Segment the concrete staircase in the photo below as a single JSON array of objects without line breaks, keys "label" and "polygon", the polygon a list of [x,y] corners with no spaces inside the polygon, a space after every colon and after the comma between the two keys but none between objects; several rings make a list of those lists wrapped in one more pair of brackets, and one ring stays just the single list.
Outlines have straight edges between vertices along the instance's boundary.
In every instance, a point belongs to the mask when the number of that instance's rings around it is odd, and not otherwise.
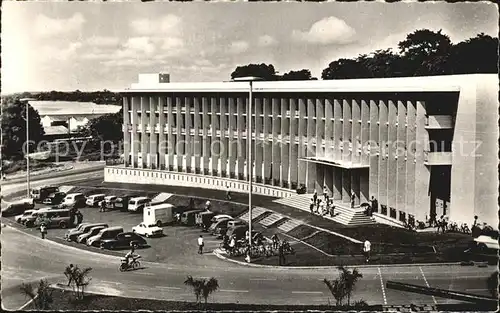
[{"label": "concrete staircase", "polygon": [[259,223],[264,226],[268,227],[273,224],[277,222],[283,218],[283,216],[276,213],[272,213],[272,214],[260,221]]},{"label": "concrete staircase", "polygon": [[288,219],[287,221],[278,227],[279,230],[286,233],[290,231],[298,226],[302,224],[300,221],[293,219]]},{"label": "concrete staircase", "polygon": [[[252,209],[252,220],[256,219],[257,218],[264,213],[268,211],[267,210],[261,207],[256,207]],[[249,211],[246,211],[245,213],[238,217],[240,219],[246,221],[248,221],[249,215]]]},{"label": "concrete staircase", "polygon": [[[376,222],[373,217],[369,217],[364,214],[364,209],[360,208],[350,208],[348,205],[334,201],[335,209],[335,216],[331,218],[328,214],[322,217],[326,218],[344,225],[354,226],[359,225],[375,224]],[[281,198],[273,201],[274,202],[296,208],[305,211],[310,212],[309,207],[311,199],[314,196],[311,194],[303,194],[301,195],[296,195],[286,198]]]}]

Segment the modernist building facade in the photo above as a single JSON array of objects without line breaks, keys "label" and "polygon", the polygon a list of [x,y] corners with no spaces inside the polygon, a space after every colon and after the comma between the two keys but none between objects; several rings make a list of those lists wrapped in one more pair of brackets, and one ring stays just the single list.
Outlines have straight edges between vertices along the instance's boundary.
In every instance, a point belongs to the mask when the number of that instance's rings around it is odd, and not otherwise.
[{"label": "modernist building facade", "polygon": [[[496,75],[460,75],[454,76],[320,81],[270,82],[254,82],[252,90],[251,119],[249,115],[249,82],[136,84],[124,91],[124,146],[125,166],[118,171],[116,167],[106,169],[106,180],[142,183],[161,182],[161,175],[167,173],[182,174],[174,177],[216,178],[217,183],[242,182],[226,186],[247,186],[247,140],[252,140],[253,181],[257,187],[292,191],[303,184],[309,193],[322,191],[325,185],[335,201],[349,203],[353,194],[357,205],[367,202],[373,195],[380,204],[379,213],[395,220],[422,220],[434,213],[438,216],[448,215],[452,221],[471,223],[475,214],[491,225],[497,225],[498,173],[497,141],[498,135],[498,80]],[[246,130],[249,122],[252,130],[250,137]]]}]

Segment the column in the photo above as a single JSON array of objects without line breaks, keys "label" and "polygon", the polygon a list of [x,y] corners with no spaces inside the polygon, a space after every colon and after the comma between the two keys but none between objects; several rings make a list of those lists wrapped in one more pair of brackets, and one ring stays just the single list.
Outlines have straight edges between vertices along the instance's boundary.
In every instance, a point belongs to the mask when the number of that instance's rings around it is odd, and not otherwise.
[{"label": "column", "polygon": [[272,104],[270,99],[266,97],[263,100],[263,110],[264,114],[263,125],[263,177],[265,184],[272,184],[273,175],[272,174],[272,150],[273,140],[271,135],[272,133]]},{"label": "column", "polygon": [[341,102],[335,98],[333,107],[334,115],[334,121],[333,126],[334,138],[333,142],[334,146],[333,148],[334,160],[342,160],[342,152],[341,147],[343,140],[343,111]]},{"label": "column", "polygon": [[396,206],[398,209],[408,213],[406,206],[406,152],[405,154],[406,146],[406,128],[407,130],[406,121],[406,106],[404,102],[398,100],[397,104],[398,108],[397,113],[397,140],[396,149],[395,153],[397,158],[397,164],[396,193]]},{"label": "column", "polygon": [[184,125],[185,131],[185,156],[186,164],[185,173],[189,173],[193,172],[192,156],[193,152],[193,142],[191,133],[194,129],[193,120],[192,121],[193,116],[191,112],[192,106],[192,101],[191,97],[184,97],[185,113],[185,121]]},{"label": "column", "polygon": [[[307,141],[305,140],[307,136],[307,126],[306,113],[307,115],[306,106],[306,101],[302,98],[298,99],[299,109],[298,132],[298,158],[301,159],[305,158],[307,155]],[[304,184],[307,188],[307,162],[302,160],[298,160],[298,181],[299,185]]]},{"label": "column", "polygon": [[164,96],[160,96],[158,97],[159,109],[159,149],[158,147],[159,155],[159,168],[163,170],[165,169],[165,162],[167,143],[165,132],[166,121],[165,118],[165,107],[166,103],[165,98]]},{"label": "column", "polygon": [[362,146],[361,137],[362,137],[361,130],[361,125],[362,121],[361,114],[361,101],[352,100],[352,162],[355,164],[361,164],[361,150]]},{"label": "column", "polygon": [[183,172],[184,164],[183,160],[185,156],[184,151],[185,147],[184,144],[185,142],[182,133],[185,129],[183,126],[184,119],[182,107],[183,107],[181,98],[178,95],[175,99],[176,103],[176,131],[175,150],[177,165],[176,172]]},{"label": "column", "polygon": [[146,112],[146,109],[149,109],[149,105],[148,98],[144,96],[143,95],[140,99],[141,121],[142,128],[141,137],[141,153],[140,151],[141,158],[140,167],[143,168],[147,167],[147,165],[148,159],[147,161],[148,145],[149,143],[147,129],[149,125],[149,119]]},{"label": "column", "polygon": [[399,210],[403,209],[396,206],[397,178],[397,159],[396,155],[397,133],[397,102],[390,100],[386,103],[388,103],[388,156],[387,160],[388,166],[387,180],[388,200],[388,206],[396,209],[398,220],[399,218]]},{"label": "column", "polygon": [[333,170],[335,169],[331,166],[324,166],[324,172],[325,184],[327,187],[328,192],[331,196],[334,189],[334,185],[333,180],[334,175]]},{"label": "column", "polygon": [[236,128],[236,118],[235,113],[236,115],[235,100],[231,95],[228,99],[229,123],[228,131],[229,131],[229,177],[234,178],[236,177],[235,170],[236,164],[236,160],[238,153],[238,144]]},{"label": "column", "polygon": [[[329,159],[334,159],[334,129],[333,131],[334,122],[332,121],[333,117],[333,101],[329,99],[326,99],[325,102],[325,151],[325,157]],[[326,187],[331,188],[331,185]]]},{"label": "column", "polygon": [[[316,146],[315,144],[316,138],[315,134],[316,130],[314,118],[315,118],[315,100],[308,98],[307,101],[307,153],[307,157],[315,157]],[[307,191],[312,193],[317,186],[316,177],[316,163],[312,162],[307,162]]]},{"label": "column", "polygon": [[131,136],[129,127],[131,126],[130,115],[131,115],[130,110],[131,110],[130,105],[130,100],[128,96],[124,96],[123,99],[123,118],[124,148],[124,164],[126,167],[130,165],[130,151],[131,147],[130,138]]},{"label": "column", "polygon": [[[316,137],[315,135],[316,141],[316,151],[315,153],[317,157],[325,157],[325,147],[323,147],[323,143],[325,138],[325,125],[324,120],[325,116],[324,99],[316,99],[315,103],[316,131],[315,129]],[[315,189],[321,191],[323,190],[324,184],[324,166],[317,166],[320,164],[316,164],[316,180]]]},{"label": "column", "polygon": [[342,202],[345,203],[350,203],[351,191],[351,175],[350,170],[346,169],[342,169]]},{"label": "column", "polygon": [[244,98],[238,97],[237,100],[237,131],[239,150],[237,164],[238,180],[244,180],[244,174],[246,155],[246,151],[247,149],[245,143],[246,142],[243,138],[243,133],[246,133],[246,125],[243,114],[245,113]]},{"label": "column", "polygon": [[406,204],[407,212],[410,214],[416,215],[415,200],[415,187],[416,183],[415,178],[416,171],[415,171],[416,131],[416,112],[415,103],[408,101],[406,103],[407,108],[406,125],[407,123],[406,142],[406,180],[405,184],[406,198]]},{"label": "column", "polygon": [[289,127],[291,116],[287,118],[287,110],[289,113],[289,99],[281,98],[281,131],[281,144],[280,142],[281,150],[280,152],[281,156],[281,163],[280,161],[281,169],[281,174],[280,172],[281,180],[281,186],[286,188],[290,188],[289,173],[289,143],[286,141],[289,140],[289,135],[290,125]]},{"label": "column", "polygon": [[196,96],[193,103],[194,107],[194,138],[193,136],[194,142],[194,168],[195,166],[194,172],[198,174],[199,173],[203,173],[202,168],[201,160],[202,150],[202,143],[201,139],[199,135],[201,130],[203,132],[202,116],[200,113],[201,102],[199,97]]},{"label": "column", "polygon": [[387,205],[388,209],[388,215],[390,213],[390,209],[388,203],[388,180],[387,176],[388,172],[388,128],[387,124],[388,120],[388,111],[387,102],[379,101],[379,136],[380,148],[379,165],[378,163],[379,170],[378,174],[379,202],[380,205]]},{"label": "column", "polygon": [[370,123],[369,134],[370,138],[367,150],[369,154],[369,184],[370,200],[372,196],[378,199],[380,205],[380,199],[378,181],[378,166],[380,154],[379,125],[379,106],[376,101],[370,100],[369,103]]},{"label": "column", "polygon": [[370,156],[368,146],[370,139],[370,105],[368,101],[362,100],[361,103],[361,164],[368,165],[370,161]]},{"label": "column", "polygon": [[333,191],[332,195],[333,199],[338,201],[342,201],[343,197],[343,169],[339,167],[333,167]]},{"label": "column", "polygon": [[263,103],[262,98],[254,97],[254,109],[253,111],[255,115],[255,121],[254,128],[255,138],[253,152],[255,160],[254,170],[255,172],[255,181],[262,184],[263,170],[262,166],[263,164],[263,145],[264,141],[261,136],[263,131],[263,109],[262,105]]},{"label": "column", "polygon": [[426,115],[425,103],[421,101],[417,101],[416,106],[416,124],[415,163],[415,207],[417,210],[415,216],[416,220],[425,220],[425,215],[430,213],[430,197],[429,193],[430,175],[430,167],[424,164],[424,152],[428,148],[429,142],[428,133],[425,127],[425,113]]},{"label": "column", "polygon": [[292,189],[296,189],[298,186],[298,163],[299,165],[298,156],[298,146],[296,143],[296,138],[299,138],[295,135],[298,133],[298,119],[296,118],[297,104],[297,99],[293,98],[290,101],[290,117],[289,122],[290,120],[289,136],[290,140],[289,149],[289,153],[290,157],[289,160],[290,186]]},{"label": "column", "polygon": [[218,120],[220,116],[219,106],[217,102],[217,98],[212,96],[211,99],[211,140],[210,149],[211,165],[212,171],[211,176],[218,176],[219,162],[219,142],[220,138],[217,133],[219,130],[219,125]]},{"label": "column", "polygon": [[209,100],[205,95],[202,99],[202,125],[203,123],[202,130],[202,156],[203,162],[202,171],[203,175],[209,175],[209,169],[210,165],[209,161],[210,153],[210,141],[209,136],[210,122],[210,118],[208,114],[209,112]]},{"label": "column", "polygon": [[168,152],[167,164],[169,171],[173,171],[174,169],[174,146],[175,138],[173,134],[173,129],[175,124],[174,117],[174,112],[173,97],[171,94],[167,96],[167,122],[168,120],[167,127],[167,135],[168,141],[167,154]]},{"label": "column", "polygon": [[219,151],[220,157],[220,166],[221,170],[219,174],[220,177],[229,177],[228,172],[228,149],[229,151],[228,142],[228,129],[229,123],[228,121],[229,117],[227,114],[228,110],[227,106],[228,104],[226,96],[221,95],[219,99],[220,111],[220,122],[219,127],[221,136],[220,139]]},{"label": "column", "polygon": [[158,169],[158,137],[157,133],[158,127],[156,116],[156,112],[158,111],[158,97],[149,97],[150,109],[150,119],[149,123],[150,125],[150,146],[149,150],[150,168],[154,169]]},{"label": "column", "polygon": [[280,154],[280,143],[278,140],[278,136],[281,131],[280,122],[281,122],[278,116],[280,113],[280,99],[276,98],[272,98],[272,136],[273,140],[272,147],[272,178],[274,186],[279,186],[281,181],[280,172],[281,157]]},{"label": "column", "polygon": [[343,132],[342,139],[343,137],[342,144],[342,160],[344,163],[348,163],[352,162],[352,150],[353,146],[352,141],[352,112],[351,103],[343,99]]}]

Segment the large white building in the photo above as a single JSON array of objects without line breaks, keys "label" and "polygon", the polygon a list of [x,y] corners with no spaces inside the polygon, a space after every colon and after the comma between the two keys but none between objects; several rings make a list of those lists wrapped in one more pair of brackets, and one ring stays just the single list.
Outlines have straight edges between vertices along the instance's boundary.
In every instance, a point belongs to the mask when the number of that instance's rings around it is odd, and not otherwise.
[{"label": "large white building", "polygon": [[448,215],[451,221],[471,223],[475,215],[492,225],[498,225],[498,77],[494,74],[449,76],[315,81],[253,82],[252,119],[248,115],[249,84],[245,82],[201,83],[163,83],[157,80],[149,84],[136,84],[124,91],[124,166],[105,168],[105,180],[139,183],[190,185],[205,188],[248,190],[246,165],[247,157],[247,124],[251,123],[254,192],[284,197],[292,195],[297,186],[304,184],[308,192],[321,191],[325,184],[335,200],[347,204],[354,192],[356,205],[365,202],[374,195],[380,203],[379,213],[393,220],[424,220],[433,213]]}]

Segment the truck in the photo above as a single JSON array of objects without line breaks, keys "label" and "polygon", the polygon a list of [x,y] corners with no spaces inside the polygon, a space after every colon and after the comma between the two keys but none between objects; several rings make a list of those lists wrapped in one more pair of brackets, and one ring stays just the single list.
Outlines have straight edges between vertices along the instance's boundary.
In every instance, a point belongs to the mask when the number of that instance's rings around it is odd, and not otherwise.
[{"label": "truck", "polygon": [[174,221],[175,207],[171,204],[165,203],[161,203],[163,204],[148,205],[144,207],[143,216],[143,223],[147,225],[157,225],[159,228],[163,225],[172,223]]}]

